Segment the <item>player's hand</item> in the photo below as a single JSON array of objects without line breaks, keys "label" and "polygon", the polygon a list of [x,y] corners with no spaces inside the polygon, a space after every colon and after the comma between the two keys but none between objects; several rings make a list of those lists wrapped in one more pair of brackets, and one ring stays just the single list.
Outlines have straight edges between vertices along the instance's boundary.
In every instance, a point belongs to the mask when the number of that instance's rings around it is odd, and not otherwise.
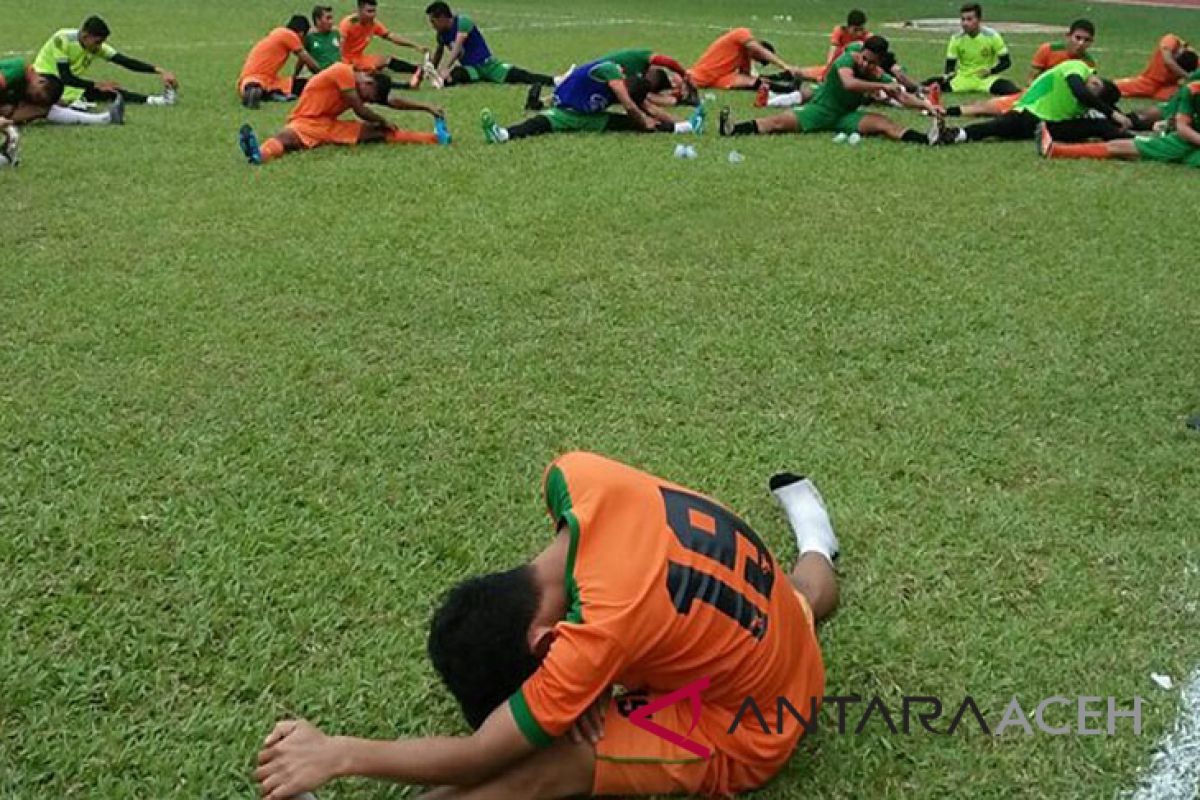
[{"label": "player's hand", "polygon": [[1133,124],[1129,117],[1120,112],[1116,112],[1113,116],[1112,121],[1118,125],[1122,131],[1127,131],[1131,129]]},{"label": "player's hand", "polygon": [[450,68],[449,67],[438,70],[438,74],[444,84],[450,82]]},{"label": "player's hand", "polygon": [[605,715],[611,700],[612,688],[602,692],[597,699],[574,724],[569,733],[571,741],[576,744],[588,743],[595,745],[604,737],[604,729]]},{"label": "player's hand", "polygon": [[120,91],[120,85],[114,81],[97,81],[94,86],[99,92],[112,93]]},{"label": "player's hand", "polygon": [[439,106],[435,106],[431,105],[429,108],[429,113],[434,117],[438,119],[445,119],[445,113],[443,108]]},{"label": "player's hand", "polygon": [[888,83],[884,85],[883,92],[888,95],[898,98],[906,91],[902,85],[898,83]]},{"label": "player's hand", "polygon": [[311,724],[302,720],[279,722],[265,740],[259,756],[254,778],[259,785],[260,795],[268,800],[285,800],[303,792],[316,790],[336,776],[343,762],[342,751],[337,739],[328,736]]},{"label": "player's hand", "polygon": [[657,127],[658,121],[649,115],[645,114],[641,114],[640,121],[644,129],[648,131],[654,131]]},{"label": "player's hand", "polygon": [[160,76],[165,87],[174,88],[172,89],[178,88],[178,80],[173,72],[166,70],[160,70]]}]

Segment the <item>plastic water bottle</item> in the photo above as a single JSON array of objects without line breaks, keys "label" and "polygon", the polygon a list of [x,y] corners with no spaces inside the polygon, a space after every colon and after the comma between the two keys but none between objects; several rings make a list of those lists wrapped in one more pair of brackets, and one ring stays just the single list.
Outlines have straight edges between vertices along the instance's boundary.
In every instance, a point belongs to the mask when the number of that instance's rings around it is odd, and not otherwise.
[{"label": "plastic water bottle", "polygon": [[686,158],[687,147],[682,144],[677,144],[674,149],[674,157],[678,159],[682,159]]},{"label": "plastic water bottle", "polygon": [[860,144],[862,138],[860,134],[856,132],[849,135],[846,139],[847,144],[854,146]]},{"label": "plastic water bottle", "polygon": [[698,156],[697,152],[694,146],[688,144],[685,148],[684,157],[689,160],[696,159]]},{"label": "plastic water bottle", "polygon": [[745,160],[743,155],[738,151],[734,150],[729,153],[728,160],[730,164],[740,164]]}]

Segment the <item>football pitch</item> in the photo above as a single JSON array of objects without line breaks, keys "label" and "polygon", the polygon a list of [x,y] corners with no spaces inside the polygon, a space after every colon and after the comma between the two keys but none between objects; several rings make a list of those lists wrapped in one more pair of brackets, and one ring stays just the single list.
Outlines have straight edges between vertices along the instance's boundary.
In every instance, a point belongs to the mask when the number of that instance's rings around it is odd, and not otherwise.
[{"label": "football pitch", "polygon": [[[442,592],[465,576],[521,563],[551,537],[539,493],[544,465],[568,449],[595,450],[717,497],[744,516],[788,564],[795,547],[765,481],[781,468],[807,473],[821,486],[842,542],[842,609],[821,631],[830,695],[972,698],[993,723],[1016,696],[1026,711],[1049,696],[1142,697],[1142,735],[1122,721],[1115,736],[893,733],[876,718],[858,735],[827,730],[808,738],[761,798],[1112,798],[1135,788],[1180,712],[1180,693],[1155,686],[1152,672],[1185,680],[1200,661],[1200,436],[1182,423],[1198,404],[1197,173],[1164,165],[1039,160],[1032,143],[931,148],[876,140],[838,146],[830,135],[718,138],[714,111],[728,103],[739,120],[757,114],[751,93],[721,92],[702,137],[569,134],[488,147],[478,125],[485,106],[504,124],[522,119],[523,87],[477,86],[416,93],[446,109],[454,146],[325,148],[252,169],[235,146],[243,121],[269,135],[284,124],[286,105],[243,110],[233,87],[248,47],[303,6],[279,2],[0,2],[0,52],[31,53],[54,31],[102,13],[118,50],[175,70],[182,88],[175,108],[130,107],[124,127],[28,127],[21,169],[0,171],[5,219],[0,304],[0,797],[251,797],[255,751],[276,719],[300,715],[332,732],[382,738],[465,730],[424,655],[428,619]],[[500,57],[539,72],[558,72],[618,47],[646,46],[690,64],[722,30],[747,24],[794,64],[818,64],[849,3],[688,0],[482,0],[464,5]],[[985,3],[986,23],[1095,21],[1101,75],[1137,73],[1164,32],[1200,38],[1200,11],[1016,0]],[[940,72],[947,34],[884,27],[888,22],[957,15],[957,1],[880,0],[864,7],[914,78]],[[423,2],[380,2],[380,18],[398,33],[431,43]],[[1006,34],[1021,81],[1035,46],[1062,34]],[[343,781],[321,799],[403,796],[387,785]],[[153,90],[156,81],[102,65],[94,75]],[[432,130],[428,116],[385,112],[405,128]],[[695,144],[696,161],[671,157],[678,141]],[[915,112],[886,110],[925,129]]]}]

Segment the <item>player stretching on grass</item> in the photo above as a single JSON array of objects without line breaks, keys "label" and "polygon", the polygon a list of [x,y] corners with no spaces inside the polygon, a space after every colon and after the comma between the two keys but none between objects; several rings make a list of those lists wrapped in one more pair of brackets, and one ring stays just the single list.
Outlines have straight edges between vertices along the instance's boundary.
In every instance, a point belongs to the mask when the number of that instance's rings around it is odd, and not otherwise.
[{"label": "player stretching on grass", "polygon": [[125,107],[123,99],[119,95],[104,113],[88,113],[58,105],[64,90],[62,82],[56,78],[40,74],[23,58],[0,59],[0,115],[19,125],[42,119],[61,125],[81,124],[102,125],[123,123]]},{"label": "player stretching on grass", "polygon": [[812,99],[801,108],[776,115],[733,124],[728,106],[721,111],[720,134],[726,136],[789,133],[835,132],[868,136],[884,136],[890,139],[918,144],[928,144],[929,135],[908,128],[880,114],[863,112],[860,107],[880,94],[896,98],[906,107],[925,110],[934,115],[942,111],[927,100],[910,93],[888,75],[884,69],[894,65],[894,56],[890,53],[888,41],[880,36],[873,36],[863,43],[853,43],[834,61]]},{"label": "player stretching on grass", "polygon": [[1176,163],[1200,169],[1200,72],[1192,76],[1195,80],[1181,87],[1172,102],[1171,112],[1174,131],[1161,136],[1140,136],[1136,138],[1092,144],[1060,144],[1048,125],[1039,132],[1039,152],[1047,158],[1146,160],[1167,163]]},{"label": "player stretching on grass", "polygon": [[[327,735],[305,721],[281,721],[265,740],[255,777],[267,800],[282,800],[340,777],[363,776],[437,788],[424,796],[430,800],[517,798],[537,800],[593,795],[703,794],[721,796],[760,788],[786,764],[804,730],[797,720],[767,734],[753,721],[728,732],[748,696],[761,708],[774,708],[782,696],[808,720],[824,694],[824,667],[814,625],[836,609],[838,592],[832,560],[839,548],[822,501],[811,482],[786,473],[769,481],[796,535],[800,555],[794,569],[786,574],[750,526],[712,499],[592,453],[572,453],[557,459],[547,472],[543,487],[556,538],[530,563],[510,571],[471,579],[452,589],[434,616],[429,639],[430,658],[476,732],[468,736],[376,741]],[[642,724],[633,703],[653,703],[674,692],[693,703],[668,701]],[[660,727],[688,741],[685,749],[644,728]],[[638,691],[633,697],[612,697],[614,684]]]},{"label": "player stretching on grass", "polygon": [[[258,164],[275,159],[289,152],[332,144],[348,146],[379,142],[392,143],[449,144],[450,138],[444,127],[442,109],[427,104],[395,98],[388,100],[392,81],[383,73],[358,73],[348,64],[341,63],[324,70],[308,82],[284,129],[260,145],[251,126],[243,124],[238,143],[250,164]],[[418,110],[431,114],[438,122],[436,135],[401,130],[368,107],[368,103],[385,104],[400,110]],[[346,110],[353,110],[360,120],[339,119]]]},{"label": "player stretching on grass", "polygon": [[[1116,80],[1116,84],[1123,97],[1143,97],[1163,101],[1168,100],[1177,92],[1181,82],[1196,68],[1195,53],[1185,40],[1174,34],[1167,34],[1161,38],[1149,62],[1140,75]],[[1186,61],[1180,60],[1190,53],[1190,58]]]},{"label": "player stretching on grass", "polygon": [[[722,35],[709,46],[687,73],[692,85],[699,89],[708,88],[731,90],[754,90],[763,85],[778,91],[787,91],[793,88],[800,71],[776,55],[774,47],[770,43],[756,39],[749,28],[737,28]],[[772,77],[758,77],[751,72],[753,63],[764,65],[772,64],[782,72]]]},{"label": "player stretching on grass", "polygon": [[[446,2],[433,2],[425,10],[431,25],[436,32],[438,45],[432,58],[432,65],[436,71],[432,78],[435,85],[447,86],[483,82],[507,84],[554,85],[554,76],[537,74],[501,61],[494,57],[483,35],[473,20],[463,14],[454,14]],[[441,66],[443,57],[446,57],[445,66]]]},{"label": "player stretching on grass", "polygon": [[399,46],[415,49],[427,56],[429,51],[427,47],[390,32],[377,18],[378,0],[358,0],[356,14],[345,17],[339,25],[341,44],[342,60],[360,71],[373,72],[386,68],[395,72],[414,75],[409,87],[414,88],[420,84],[421,66],[392,57],[377,55],[368,55],[364,52],[374,37],[379,37]]},{"label": "player stretching on grass", "polygon": [[982,25],[983,14],[981,4],[969,2],[960,9],[961,32],[952,36],[947,49],[944,75],[926,81],[927,85],[937,83],[943,91],[989,93],[993,95],[1008,95],[1018,93],[1021,89],[1014,82],[999,75],[1013,65],[1008,49],[1001,35],[993,29]]},{"label": "player stretching on grass", "polygon": [[247,56],[238,81],[238,90],[243,106],[256,110],[263,101],[293,101],[293,78],[280,76],[281,71],[293,53],[297,59],[297,72],[300,66],[306,66],[315,73],[320,71],[320,67],[305,50],[303,38],[310,28],[308,18],[294,14],[285,27],[277,27],[255,45]]}]

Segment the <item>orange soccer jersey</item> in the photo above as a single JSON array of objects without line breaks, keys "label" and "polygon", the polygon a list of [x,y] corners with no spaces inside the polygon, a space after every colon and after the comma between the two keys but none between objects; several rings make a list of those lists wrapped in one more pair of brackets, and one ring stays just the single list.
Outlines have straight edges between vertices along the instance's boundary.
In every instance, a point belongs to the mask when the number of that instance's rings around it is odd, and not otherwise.
[{"label": "orange soccer jersey", "polygon": [[1165,63],[1162,50],[1167,49],[1176,54],[1187,45],[1179,36],[1172,34],[1166,34],[1159,42],[1149,63],[1143,73],[1148,78],[1161,84],[1177,84],[1178,80]]},{"label": "orange soccer jersey", "polygon": [[740,73],[749,74],[751,67],[751,60],[744,46],[754,38],[749,28],[737,28],[722,35],[710,45],[688,72],[696,86],[702,88],[729,88],[733,77]]},{"label": "orange soccer jersey", "polygon": [[742,724],[731,735],[727,731],[748,696],[773,722],[778,698],[784,697],[807,717],[824,692],[824,669],[808,609],[755,533],[740,519],[715,501],[611,460],[589,453],[570,453],[552,463],[544,482],[550,516],[571,536],[566,581],[569,610],[541,667],[510,700],[510,707],[526,737],[540,746],[565,733],[597,697],[612,684],[666,695],[707,677],[699,725],[691,734],[687,703],[655,712],[653,720],[716,751],[706,760],[637,728],[616,712],[607,716],[606,735],[598,747],[595,792],[601,794],[684,791],[717,794],[752,789],[766,781],[789,757],[803,730],[795,719],[782,735],[766,735],[758,724]]},{"label": "orange soccer jersey", "polygon": [[365,56],[365,51],[374,37],[383,37],[389,35],[389,30],[377,20],[371,24],[362,23],[356,14],[344,17],[339,26],[342,60],[366,71],[373,71],[381,68],[388,61],[385,56]]},{"label": "orange soccer jersey", "polygon": [[1176,54],[1187,46],[1186,42],[1176,35],[1167,33],[1159,42],[1148,64],[1140,75],[1117,80],[1116,85],[1124,97],[1147,97],[1159,100],[1168,100],[1177,91],[1179,81],[1166,64],[1161,50],[1166,49]]},{"label": "orange soccer jersey", "polygon": [[363,124],[356,120],[339,120],[338,117],[351,107],[348,98],[349,93],[357,91],[355,72],[349,64],[339,63],[331,66],[310,79],[288,119],[287,127],[297,133],[305,147],[314,147],[324,144],[355,144]]},{"label": "orange soccer jersey", "polygon": [[1064,44],[1047,42],[1042,44],[1035,52],[1032,61],[1032,67],[1042,73],[1069,60],[1080,60],[1094,68],[1096,63],[1089,55],[1075,56],[1071,55]]},{"label": "orange soccer jersey", "polygon": [[298,33],[288,28],[280,27],[273,30],[253,47],[245,60],[238,82],[239,94],[247,83],[257,83],[267,91],[280,91],[290,94],[292,83],[291,78],[281,78],[279,74],[291,54],[298,52],[303,48],[303,41]]},{"label": "orange soccer jersey", "polygon": [[860,34],[852,34],[845,25],[838,25],[833,30],[831,34],[830,41],[830,46],[838,49],[833,58],[837,59],[848,45],[855,42],[866,41],[872,34],[868,31],[864,31]]}]

